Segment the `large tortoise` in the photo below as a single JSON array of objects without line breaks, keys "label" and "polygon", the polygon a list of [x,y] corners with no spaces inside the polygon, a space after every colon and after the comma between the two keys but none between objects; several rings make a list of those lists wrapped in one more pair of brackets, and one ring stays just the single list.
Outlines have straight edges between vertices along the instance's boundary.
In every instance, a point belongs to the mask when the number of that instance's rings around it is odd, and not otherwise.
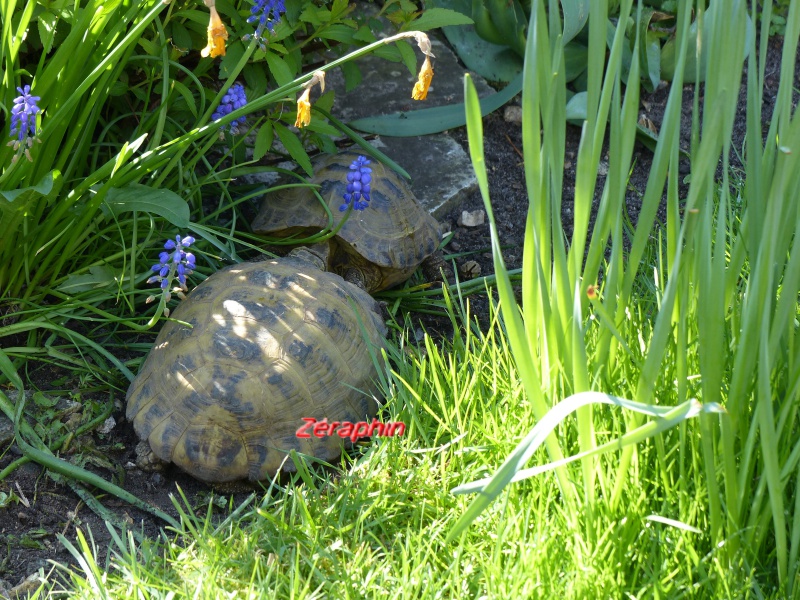
[{"label": "large tortoise", "polygon": [[[352,210],[343,226],[330,241],[331,249],[327,268],[372,293],[394,286],[408,279],[419,266],[423,265],[429,277],[439,278],[439,268],[447,268],[437,251],[440,240],[439,224],[419,203],[406,182],[390,169],[373,160],[371,164],[371,200],[366,210]],[[260,212],[251,225],[254,233],[274,237],[307,237],[327,227],[330,223],[328,213],[310,188],[294,186],[265,196]],[[313,164],[314,176],[309,182],[320,186],[318,191],[326,203],[333,218],[333,228],[337,227],[346,213],[339,210],[347,187],[347,175],[360,154],[348,149],[337,154],[318,157]]]},{"label": "large tortoise", "polygon": [[235,265],[219,271],[197,286],[179,306],[159,334],[150,353],[128,391],[126,416],[159,459],[173,462],[198,479],[214,483],[247,479],[257,481],[274,477],[281,468],[288,473],[297,469],[287,454],[291,449],[329,461],[341,455],[343,439],[338,436],[299,438],[296,433],[304,424],[303,418],[354,423],[371,420],[377,413],[377,375],[371,353],[380,354],[386,329],[375,301],[365,292],[335,274],[322,271],[323,261],[309,250],[302,249],[283,259]]}]

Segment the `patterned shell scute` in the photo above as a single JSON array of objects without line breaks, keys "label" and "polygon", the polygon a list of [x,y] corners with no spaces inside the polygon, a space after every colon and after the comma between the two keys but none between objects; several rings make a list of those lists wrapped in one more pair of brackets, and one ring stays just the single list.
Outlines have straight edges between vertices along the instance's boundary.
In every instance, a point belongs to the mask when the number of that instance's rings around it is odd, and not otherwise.
[{"label": "patterned shell scute", "polygon": [[[417,201],[406,182],[392,170],[372,159],[371,200],[367,209],[360,211],[352,211],[337,236],[349,252],[354,252],[380,267],[412,271],[437,249],[439,241],[439,227],[437,222]],[[328,216],[315,195],[307,188],[288,188],[266,197],[259,214],[252,224],[253,231],[260,234],[278,236],[314,229],[320,230],[328,226]],[[327,203],[336,225],[345,214],[339,211],[346,188],[346,177],[352,162],[360,155],[356,152],[348,151],[318,158],[314,163],[314,176],[311,182],[320,186],[319,193]]]},{"label": "patterned shell scute", "polygon": [[369,421],[377,412],[377,376],[369,351],[383,347],[386,328],[370,295],[332,273],[323,272],[302,261],[286,258],[270,261],[236,265],[220,271],[203,282],[178,306],[159,334],[151,352],[127,393],[127,414],[140,438],[147,440],[157,457],[172,462],[202,481],[219,482],[247,479],[256,481],[274,477],[279,470],[294,471],[294,463],[286,457],[289,449],[333,461],[342,451],[342,440],[336,436],[306,439],[295,436],[305,417],[331,421]]}]

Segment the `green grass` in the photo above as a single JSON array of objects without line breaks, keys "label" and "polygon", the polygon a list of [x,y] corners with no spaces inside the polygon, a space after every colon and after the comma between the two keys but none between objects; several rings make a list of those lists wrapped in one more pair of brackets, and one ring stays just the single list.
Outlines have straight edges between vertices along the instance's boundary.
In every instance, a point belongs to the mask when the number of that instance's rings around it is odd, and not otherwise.
[{"label": "green grass", "polygon": [[[146,598],[177,597],[376,598],[526,597],[549,598],[640,597],[699,598],[746,597],[752,573],[745,565],[723,568],[708,532],[707,505],[694,423],[663,438],[663,446],[671,449],[662,457],[655,443],[642,444],[631,467],[631,480],[616,511],[600,503],[593,518],[572,523],[552,473],[511,486],[454,544],[443,540],[471,499],[449,493],[453,487],[491,473],[536,421],[531,404],[525,397],[505,336],[497,322],[486,334],[465,325],[453,343],[439,346],[428,336],[421,347],[398,348],[385,420],[402,420],[409,425],[404,438],[386,438],[363,445],[356,460],[331,474],[315,473],[254,497],[234,518],[222,519],[228,511],[195,514],[182,503],[181,530],[167,533],[161,546],[120,536],[109,566],[100,557],[105,555],[89,545],[80,555],[85,567],[71,572],[67,586],[75,597]],[[620,424],[609,408],[594,411],[597,437],[612,439],[620,434]],[[569,420],[558,431],[565,450],[577,450],[577,429]],[[610,480],[618,467],[618,453],[601,458],[599,466]],[[635,314],[623,333],[634,338],[647,327]],[[626,393],[630,374],[621,368],[614,377],[619,393]],[[679,521],[701,530],[701,534],[656,520],[652,516]],[[672,386],[666,372],[661,390],[668,404]],[[678,438],[686,438],[690,447],[678,452]],[[533,463],[547,461],[540,451]]]}]

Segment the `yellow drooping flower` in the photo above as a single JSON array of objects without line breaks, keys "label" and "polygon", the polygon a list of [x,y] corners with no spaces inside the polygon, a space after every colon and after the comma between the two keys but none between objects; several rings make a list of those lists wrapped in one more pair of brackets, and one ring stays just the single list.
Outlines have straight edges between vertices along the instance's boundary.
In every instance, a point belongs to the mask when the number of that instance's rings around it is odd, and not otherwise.
[{"label": "yellow drooping flower", "polygon": [[303,93],[298,97],[297,104],[297,115],[295,127],[302,128],[310,124],[311,118],[311,114],[310,91],[315,85],[319,85],[321,92],[324,92],[325,86],[325,71],[318,70],[314,73],[309,81],[305,84]]},{"label": "yellow drooping flower", "polygon": [[425,100],[434,74],[429,57],[427,53],[418,77],[418,80],[415,84],[412,93],[412,99],[417,100]]},{"label": "yellow drooping flower", "polygon": [[228,34],[225,26],[222,22],[213,2],[209,5],[210,11],[210,19],[207,31],[207,46],[201,51],[201,55],[205,57],[209,56],[213,58],[219,56],[225,56],[226,52],[225,42],[228,38]]},{"label": "yellow drooping flower", "polygon": [[305,89],[297,101],[297,116],[295,124],[296,128],[302,128],[310,124],[311,118],[310,110],[311,106],[309,98],[310,94],[310,87]]}]

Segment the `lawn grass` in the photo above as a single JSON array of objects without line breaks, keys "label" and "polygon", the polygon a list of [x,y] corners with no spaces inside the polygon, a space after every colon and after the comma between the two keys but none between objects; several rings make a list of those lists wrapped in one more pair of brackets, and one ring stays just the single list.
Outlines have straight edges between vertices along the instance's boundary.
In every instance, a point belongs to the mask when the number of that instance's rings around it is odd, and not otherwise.
[{"label": "lawn grass", "polygon": [[[355,460],[334,471],[304,473],[285,485],[257,495],[232,518],[223,519],[229,511],[193,513],[182,501],[181,530],[168,531],[160,544],[119,534],[109,565],[89,541],[80,556],[83,567],[64,575],[71,597],[146,598],[187,597],[212,598],[479,598],[623,598],[627,597],[700,598],[745,597],[752,585],[753,569],[741,563],[738,569],[723,568],[707,532],[707,505],[695,425],[689,422],[657,443],[640,445],[618,510],[599,504],[594,519],[571,523],[552,473],[514,485],[453,544],[443,541],[471,497],[451,495],[452,487],[491,473],[536,421],[530,402],[525,398],[505,336],[498,322],[484,334],[464,316],[455,318],[461,329],[453,342],[437,343],[427,335],[420,346],[394,347],[389,395],[384,420],[403,421],[409,426],[403,438],[380,438],[362,445]],[[594,411],[597,437],[612,439],[620,435],[620,424],[611,409]],[[633,312],[623,334],[633,342],[646,331],[646,310]],[[578,450],[575,423],[566,422],[558,433],[565,450]],[[599,462],[607,480],[613,480],[619,455],[613,453]],[[621,368],[614,377],[620,393],[626,393],[630,374]],[[659,392],[668,404],[673,387],[666,372]],[[541,450],[532,463],[547,462]],[[579,466],[569,472],[578,477]]]}]

